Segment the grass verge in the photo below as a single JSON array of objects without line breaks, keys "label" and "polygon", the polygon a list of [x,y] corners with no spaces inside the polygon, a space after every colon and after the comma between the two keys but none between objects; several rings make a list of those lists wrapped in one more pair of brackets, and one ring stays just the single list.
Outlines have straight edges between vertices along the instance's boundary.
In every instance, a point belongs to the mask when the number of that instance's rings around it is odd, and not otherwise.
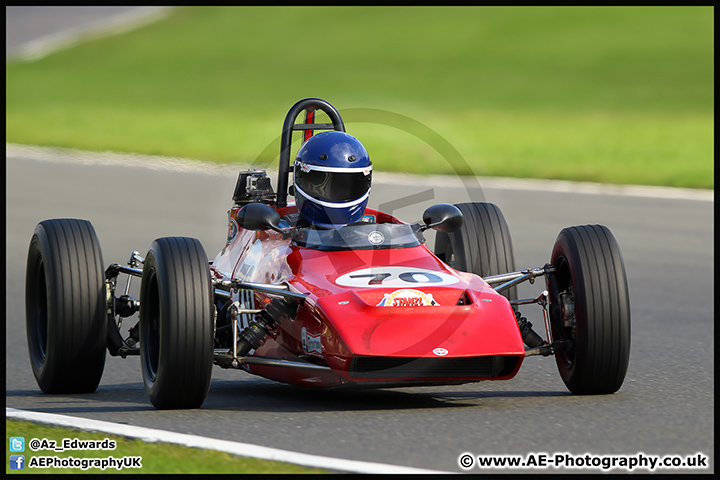
[{"label": "grass verge", "polygon": [[[365,142],[377,170],[419,173],[454,173],[707,188],[714,188],[714,30],[713,7],[180,7],[166,20],[123,35],[93,40],[34,62],[6,63],[6,139],[14,143],[187,157],[219,162],[274,163],[282,121],[289,107],[299,99],[317,95],[339,108],[350,132]],[[403,121],[385,121],[400,115],[426,126],[451,144],[466,161],[455,166],[423,136],[419,136]],[[258,159],[266,151],[272,157]]]},{"label": "grass verge", "polygon": [[[307,468],[291,464],[237,456],[222,452],[197,449],[164,443],[151,443],[98,432],[91,432],[51,426],[22,421],[6,420],[6,450],[8,454],[8,463],[6,463],[6,474],[64,473],[68,474],[127,473],[149,474],[153,473],[176,474],[190,474],[194,473],[211,474],[240,474],[275,473],[294,474],[329,473],[323,470]],[[116,459],[140,457],[141,468],[86,468],[30,468],[31,462],[38,462],[40,457],[57,457],[61,459],[75,458],[79,461],[95,458],[106,459],[111,456]],[[33,439],[55,440],[61,446],[63,439],[94,440],[108,439],[117,443],[113,450],[67,450],[63,452],[57,452],[53,450],[39,450],[35,452],[29,448],[29,442]],[[16,452],[10,451],[10,437],[23,437],[25,441],[25,452]],[[10,469],[10,455],[24,455],[25,467],[22,471]]]}]

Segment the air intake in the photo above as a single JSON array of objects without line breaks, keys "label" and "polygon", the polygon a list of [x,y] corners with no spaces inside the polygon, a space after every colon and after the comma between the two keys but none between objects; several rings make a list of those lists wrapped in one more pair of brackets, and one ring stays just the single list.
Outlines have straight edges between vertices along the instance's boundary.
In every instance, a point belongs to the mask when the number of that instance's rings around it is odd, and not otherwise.
[{"label": "air intake", "polygon": [[448,358],[425,358],[356,356],[352,358],[349,368],[350,375],[357,378],[453,378],[484,377],[488,378],[506,375],[514,369],[518,360],[516,357],[497,356]]}]

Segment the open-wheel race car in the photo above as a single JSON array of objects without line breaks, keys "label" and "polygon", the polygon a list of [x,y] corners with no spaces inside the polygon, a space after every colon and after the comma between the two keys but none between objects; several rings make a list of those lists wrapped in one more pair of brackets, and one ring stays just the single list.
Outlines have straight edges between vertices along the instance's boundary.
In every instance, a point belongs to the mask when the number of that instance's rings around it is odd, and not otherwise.
[{"label": "open-wheel race car", "polygon": [[[574,394],[611,394],[620,388],[628,367],[630,344],[630,310],[625,268],[617,242],[607,227],[596,225],[571,226],[560,231],[547,264],[517,271],[509,231],[499,207],[490,203],[436,204],[424,211],[422,224],[408,224],[393,216],[366,207],[373,169],[363,145],[348,134],[337,110],[325,100],[310,97],[294,104],[284,120],[276,189],[264,170],[241,171],[229,215],[226,245],[211,262],[197,239],[165,236],[154,241],[144,257],[134,250],[127,265],[104,266],[100,245],[90,221],[74,219],[48,219],[37,225],[29,247],[26,283],[27,334],[32,368],[40,389],[47,393],[83,393],[96,391],[104,369],[107,348],[112,356],[140,355],[146,393],[156,408],[198,408],[208,395],[213,364],[296,385],[323,387],[359,386],[380,387],[457,384],[513,378],[528,355],[554,356],[564,384]],[[543,310],[544,336],[537,334],[518,308],[535,303]],[[543,276],[545,288],[536,298],[517,299],[517,284]],[[301,132],[303,143],[291,164],[292,133]],[[131,277],[141,277],[139,301],[128,294]],[[424,230],[437,230],[434,252],[425,244]],[[314,123],[317,110],[324,112],[332,123]],[[128,329],[122,320],[137,314],[138,321]],[[118,285],[120,274],[127,277],[124,292]]]}]

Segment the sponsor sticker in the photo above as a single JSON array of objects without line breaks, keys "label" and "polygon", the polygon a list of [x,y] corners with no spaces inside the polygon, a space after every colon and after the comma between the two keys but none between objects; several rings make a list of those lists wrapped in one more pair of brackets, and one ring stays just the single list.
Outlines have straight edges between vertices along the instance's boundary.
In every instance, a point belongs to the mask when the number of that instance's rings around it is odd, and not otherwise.
[{"label": "sponsor sticker", "polygon": [[235,219],[231,217],[230,218],[230,223],[229,221],[228,231],[227,244],[229,244],[233,242],[237,236],[238,234],[239,228],[237,223]]},{"label": "sponsor sticker", "polygon": [[440,306],[433,298],[433,295],[414,289],[400,289],[388,294],[384,294],[384,298],[375,306],[392,307],[405,307],[428,306]]},{"label": "sponsor sticker", "polygon": [[304,173],[306,173],[310,172],[311,168],[307,163],[302,162],[296,159],[295,166],[299,166],[301,171]]},{"label": "sponsor sticker", "polygon": [[449,353],[447,349],[443,348],[435,348],[433,351],[434,354],[438,356],[444,356],[448,354]]},{"label": "sponsor sticker", "polygon": [[321,334],[313,335],[308,333],[304,326],[301,330],[302,345],[304,353],[309,355],[313,355],[322,356]]},{"label": "sponsor sticker", "polygon": [[384,234],[379,231],[374,231],[369,234],[368,235],[368,242],[374,245],[379,245],[384,243],[385,239]]}]

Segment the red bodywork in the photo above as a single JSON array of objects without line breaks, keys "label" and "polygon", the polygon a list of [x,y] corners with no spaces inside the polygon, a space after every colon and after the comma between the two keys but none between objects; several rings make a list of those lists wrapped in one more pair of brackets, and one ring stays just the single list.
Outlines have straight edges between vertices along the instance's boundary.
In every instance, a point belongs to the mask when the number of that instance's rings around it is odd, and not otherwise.
[{"label": "red bodywork", "polygon": [[[287,283],[291,290],[308,295],[294,319],[284,318],[279,323],[276,334],[249,355],[286,360],[304,360],[331,367],[332,371],[293,369],[274,366],[246,365],[248,371],[274,380],[296,384],[327,387],[347,384],[392,385],[440,384],[509,379],[516,374],[523,360],[525,349],[513,311],[507,300],[476,275],[457,271],[438,259],[424,244],[408,248],[335,251],[323,251],[293,245],[279,233],[269,230],[256,232],[237,227],[236,216],[239,206],[230,211],[228,243],[212,262],[211,272],[216,279],[275,284]],[[404,223],[388,215],[367,208],[366,214],[375,216],[378,222]],[[256,292],[252,298],[256,305],[269,301],[270,296]],[[293,205],[277,210],[280,215],[295,213],[297,209]]]}]

